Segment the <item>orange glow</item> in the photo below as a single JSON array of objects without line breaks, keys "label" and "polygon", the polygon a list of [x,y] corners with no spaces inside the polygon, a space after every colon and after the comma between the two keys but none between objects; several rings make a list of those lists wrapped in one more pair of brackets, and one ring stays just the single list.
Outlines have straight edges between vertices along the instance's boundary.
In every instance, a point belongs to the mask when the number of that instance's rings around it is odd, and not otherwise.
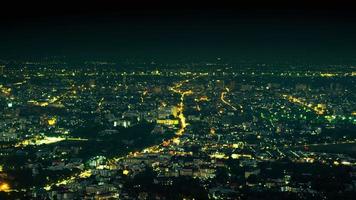
[{"label": "orange glow", "polygon": [[0,182],[0,191],[6,192],[10,191],[10,185],[8,183],[4,182]]},{"label": "orange glow", "polygon": [[167,141],[163,141],[162,146],[166,147],[169,146],[170,142],[168,139]]},{"label": "orange glow", "polygon": [[203,101],[209,101],[209,98],[206,96],[202,96],[198,99],[196,99],[194,100],[198,102]]}]

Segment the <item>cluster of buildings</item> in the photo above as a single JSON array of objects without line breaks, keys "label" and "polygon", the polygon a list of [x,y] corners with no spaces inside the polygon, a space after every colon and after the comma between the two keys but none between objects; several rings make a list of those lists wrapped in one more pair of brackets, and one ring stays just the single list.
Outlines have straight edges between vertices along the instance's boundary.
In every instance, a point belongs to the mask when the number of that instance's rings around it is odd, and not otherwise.
[{"label": "cluster of buildings", "polygon": [[[222,199],[256,198],[278,194],[296,198],[326,198],[337,195],[345,200],[356,193],[356,160],[354,148],[356,144],[355,129],[356,124],[355,77],[354,68],[332,68],[327,71],[299,71],[295,69],[253,68],[240,69],[224,66],[196,66],[192,69],[164,68],[157,70],[143,68],[126,70],[119,70],[113,67],[96,66],[75,68],[64,67],[26,66],[7,69],[0,74],[0,142],[1,172],[3,179],[10,187],[3,191],[9,195],[48,199],[168,199],[178,198],[195,199],[205,198]],[[109,142],[124,131],[144,123],[153,124],[150,136],[163,138],[142,148],[134,148],[135,138],[122,139],[126,153],[112,156]],[[88,147],[87,143],[105,141],[108,145]],[[25,173],[27,180],[15,175]],[[11,158],[18,159],[14,164]]]}]

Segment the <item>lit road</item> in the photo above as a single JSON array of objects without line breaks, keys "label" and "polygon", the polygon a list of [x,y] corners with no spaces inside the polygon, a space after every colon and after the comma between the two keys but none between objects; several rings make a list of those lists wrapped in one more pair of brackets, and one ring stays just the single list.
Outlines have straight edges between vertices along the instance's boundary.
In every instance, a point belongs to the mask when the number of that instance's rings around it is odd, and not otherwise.
[{"label": "lit road", "polygon": [[[176,135],[181,136],[183,134],[185,129],[187,125],[185,116],[184,115],[184,99],[186,95],[189,95],[194,93],[190,90],[186,91],[182,91],[178,89],[175,87],[174,87],[170,89],[172,90],[172,91],[181,95],[180,98],[180,103],[178,105],[178,117],[180,121],[180,128],[176,133]],[[180,84],[176,85],[180,87],[182,85]]]},{"label": "lit road", "polygon": [[30,146],[35,145],[33,146],[49,144],[60,142],[63,141],[87,141],[88,139],[79,138],[65,137],[51,137],[46,136],[42,137],[36,137],[22,141],[16,144],[15,147],[23,147]]},{"label": "lit road", "polygon": [[[177,117],[179,118],[180,124],[180,128],[176,131],[176,136],[168,140],[164,141],[160,144],[151,146],[144,149],[140,152],[131,152],[125,156],[115,157],[108,160],[107,164],[101,167],[103,168],[112,169],[116,168],[116,163],[124,158],[133,157],[140,155],[143,153],[150,152],[155,153],[161,152],[161,147],[165,145],[172,144],[179,144],[180,140],[179,139],[184,133],[185,129],[187,125],[186,119],[184,115],[184,109],[185,105],[184,102],[185,96],[193,94],[192,90],[183,91],[180,89],[184,83],[187,83],[191,80],[184,80],[174,85],[174,86],[169,89],[175,93],[180,94],[180,101],[178,105],[178,113]],[[89,170],[84,169],[80,172],[66,178],[53,183],[49,183],[43,188],[46,190],[50,190],[54,186],[66,185],[72,183],[76,180],[80,178],[86,178],[91,176],[92,172]]]},{"label": "lit road", "polygon": [[356,144],[356,141],[348,140],[350,141],[331,142],[327,143],[326,142],[324,143],[316,143],[310,144],[298,145],[294,146],[294,148],[301,147],[317,146],[325,146],[329,145],[342,144]]},{"label": "lit road", "polygon": [[327,107],[322,104],[320,104],[314,105],[313,103],[309,103],[304,100],[304,99],[292,96],[292,95],[283,94],[282,97],[282,98],[287,100],[292,103],[299,105],[305,108],[307,108],[315,112],[316,114],[321,115],[325,114],[327,112],[326,108]]},{"label": "lit road", "polygon": [[[235,111],[239,110],[228,101],[225,99],[225,96],[229,91],[228,87],[227,89],[226,87],[224,92],[223,90],[220,96],[221,101],[226,105],[227,105],[233,109]],[[243,112],[241,104],[240,106],[241,112]]]}]

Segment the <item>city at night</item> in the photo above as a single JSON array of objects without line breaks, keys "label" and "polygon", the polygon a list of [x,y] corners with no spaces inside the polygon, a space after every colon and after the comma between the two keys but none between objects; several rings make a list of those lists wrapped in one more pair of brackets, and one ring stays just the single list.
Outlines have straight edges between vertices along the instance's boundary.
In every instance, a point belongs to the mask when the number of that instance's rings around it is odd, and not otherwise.
[{"label": "city at night", "polygon": [[0,199],[78,200],[145,199],[165,200],[236,199],[251,200],[274,199],[323,199],[354,199],[356,195],[356,7],[348,1],[260,1],[256,0],[236,2],[230,1],[203,2],[193,1],[122,1],[104,0],[81,2],[60,1],[44,2],[13,2],[3,7],[0,16]]}]

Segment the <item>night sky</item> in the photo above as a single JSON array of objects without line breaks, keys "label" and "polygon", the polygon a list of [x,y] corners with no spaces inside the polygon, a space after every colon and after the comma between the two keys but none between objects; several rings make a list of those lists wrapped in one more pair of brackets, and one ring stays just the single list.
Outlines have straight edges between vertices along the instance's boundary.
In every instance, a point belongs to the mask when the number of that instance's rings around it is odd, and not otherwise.
[{"label": "night sky", "polygon": [[255,60],[262,62],[286,61],[329,62],[356,62],[356,11],[354,6],[347,1],[282,1],[243,1],[237,4],[230,1],[224,1],[217,3],[178,1],[134,1],[126,2],[103,1],[72,2],[67,1],[14,3],[2,8],[0,24],[0,59],[16,59],[58,56],[86,59],[154,59],[165,62],[211,60],[218,57],[228,61]]}]

